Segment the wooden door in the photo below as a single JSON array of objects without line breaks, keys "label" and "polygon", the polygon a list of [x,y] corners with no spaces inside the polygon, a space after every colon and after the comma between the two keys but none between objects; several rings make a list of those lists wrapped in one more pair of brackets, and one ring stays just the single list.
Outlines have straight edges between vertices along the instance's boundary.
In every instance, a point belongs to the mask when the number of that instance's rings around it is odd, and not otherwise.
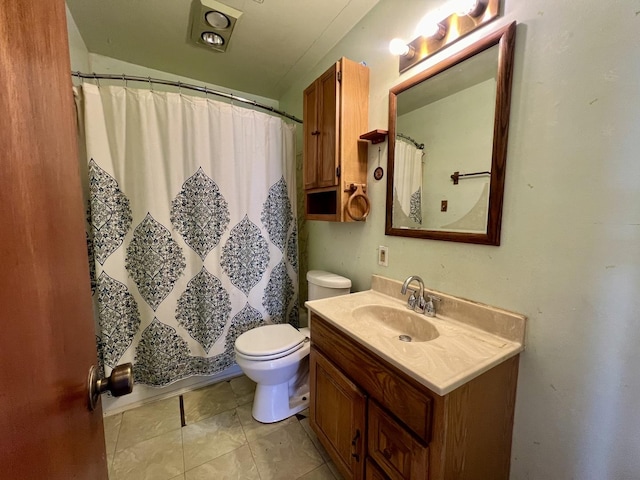
[{"label": "wooden door", "polygon": [[310,356],[310,385],[311,389],[310,410],[310,424],[320,440],[331,456],[343,476],[348,479],[364,479],[366,433],[366,398],[363,392],[344,375],[327,359],[316,350],[312,348]]},{"label": "wooden door", "polygon": [[0,259],[2,263],[0,278],[0,472],[8,477],[18,479],[107,479],[101,408],[90,413],[87,407],[87,374],[96,357],[84,221],[79,175],[64,0],[59,0],[0,1]]}]

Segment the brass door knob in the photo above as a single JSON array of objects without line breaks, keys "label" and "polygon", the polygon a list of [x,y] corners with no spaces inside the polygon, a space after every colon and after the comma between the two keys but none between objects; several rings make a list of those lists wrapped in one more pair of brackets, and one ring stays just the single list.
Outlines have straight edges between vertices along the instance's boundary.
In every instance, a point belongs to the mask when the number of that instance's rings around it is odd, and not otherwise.
[{"label": "brass door knob", "polygon": [[89,372],[88,383],[89,408],[92,412],[95,408],[102,392],[108,391],[115,397],[123,396],[132,392],[134,383],[132,367],[132,363],[126,363],[115,367],[108,378],[98,378],[97,366],[92,365]]}]

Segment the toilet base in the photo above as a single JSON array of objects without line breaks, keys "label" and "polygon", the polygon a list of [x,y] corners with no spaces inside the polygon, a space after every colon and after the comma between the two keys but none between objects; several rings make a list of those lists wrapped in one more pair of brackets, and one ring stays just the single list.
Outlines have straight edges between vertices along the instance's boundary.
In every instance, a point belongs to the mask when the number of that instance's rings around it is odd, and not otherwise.
[{"label": "toilet base", "polygon": [[307,408],[309,404],[309,391],[303,392],[296,391],[289,397],[289,382],[277,385],[256,385],[256,389],[254,399],[252,413],[253,418],[262,423],[274,423],[285,419]]}]

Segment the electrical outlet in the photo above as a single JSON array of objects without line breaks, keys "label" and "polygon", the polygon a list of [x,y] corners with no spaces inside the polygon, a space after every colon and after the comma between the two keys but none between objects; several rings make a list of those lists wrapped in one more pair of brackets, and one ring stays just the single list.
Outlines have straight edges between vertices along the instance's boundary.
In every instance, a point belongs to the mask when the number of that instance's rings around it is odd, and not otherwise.
[{"label": "electrical outlet", "polygon": [[379,246],[378,251],[378,264],[382,266],[388,267],[388,247],[386,246]]}]

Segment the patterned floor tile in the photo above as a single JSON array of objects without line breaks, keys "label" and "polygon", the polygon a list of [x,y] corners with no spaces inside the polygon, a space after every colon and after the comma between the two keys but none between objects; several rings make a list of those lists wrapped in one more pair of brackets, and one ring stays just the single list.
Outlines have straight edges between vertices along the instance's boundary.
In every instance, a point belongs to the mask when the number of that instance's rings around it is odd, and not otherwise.
[{"label": "patterned floor tile", "polygon": [[173,430],[179,429],[181,426],[179,402],[179,397],[174,397],[156,402],[130,410],[126,411],[123,416],[116,448],[119,451],[130,447],[140,442]]},{"label": "patterned floor tile", "polygon": [[262,480],[276,479],[281,480],[294,480],[312,471],[324,463],[321,456],[300,424],[296,420],[295,423],[289,424],[265,436],[259,438],[249,444]]},{"label": "patterned floor tile", "polygon": [[186,424],[189,425],[196,423],[204,419],[232,409],[237,406],[237,402],[231,386],[229,382],[225,381],[183,394],[185,417]]},{"label": "patterned floor tile", "polygon": [[232,451],[247,443],[245,435],[235,410],[231,410],[208,418],[182,428],[184,451],[185,467],[187,471]]},{"label": "patterned floor tile", "polygon": [[256,421],[252,416],[252,403],[240,405],[236,410],[248,441],[250,442],[284,427],[284,426],[298,422],[295,416],[291,417],[279,422],[266,424]]},{"label": "patterned floor tile", "polygon": [[127,449],[117,451],[113,463],[113,471],[115,480],[170,480],[184,472],[182,441],[182,435],[179,429],[160,435],[137,444]]},{"label": "patterned floor tile", "polygon": [[186,480],[209,480],[213,479],[220,480],[260,480],[259,474],[248,445],[245,445],[227,454],[226,454],[186,472]]}]

